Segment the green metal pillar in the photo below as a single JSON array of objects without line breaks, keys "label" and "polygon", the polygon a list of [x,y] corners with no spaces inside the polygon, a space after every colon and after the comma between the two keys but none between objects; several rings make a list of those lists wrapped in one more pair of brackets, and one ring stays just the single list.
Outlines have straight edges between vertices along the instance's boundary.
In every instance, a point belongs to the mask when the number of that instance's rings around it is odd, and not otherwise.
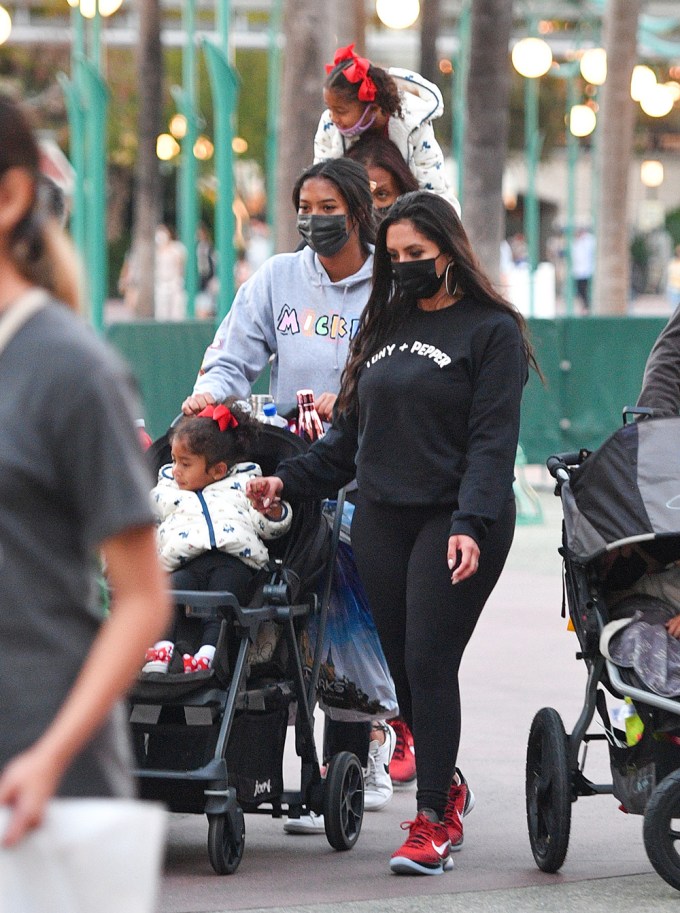
[{"label": "green metal pillar", "polygon": [[97,68],[90,61],[82,60],[80,66],[83,92],[86,103],[86,154],[88,166],[86,196],[86,223],[87,227],[86,250],[86,272],[89,279],[89,292],[91,304],[91,320],[96,329],[101,331],[104,326],[104,309],[108,288],[108,255],[106,233],[106,158],[107,124],[109,93]]},{"label": "green metal pillar", "polygon": [[186,119],[186,133],[182,140],[181,177],[181,196],[179,210],[179,232],[180,238],[186,249],[185,287],[187,296],[187,316],[191,318],[195,312],[195,300],[198,289],[198,270],[196,256],[196,232],[199,219],[199,207],[197,191],[198,171],[198,163],[194,154],[194,147],[198,134],[198,119],[196,111],[196,97],[197,91],[196,76],[195,29],[195,0],[185,0],[182,7],[182,17],[184,36],[184,46],[182,58],[182,72],[183,82],[182,91],[178,94],[181,112]]},{"label": "green metal pillar", "polygon": [[525,148],[527,160],[527,189],[524,208],[524,229],[528,253],[529,281],[529,302],[528,315],[533,318],[535,311],[535,276],[539,260],[540,209],[536,191],[536,178],[541,145],[541,140],[538,129],[539,114],[538,109],[538,80],[534,78],[525,78]]},{"label": "green metal pillar", "polygon": [[229,311],[234,295],[234,273],[235,261],[233,241],[235,228],[233,209],[234,184],[233,179],[233,153],[232,146],[234,113],[236,109],[238,94],[238,77],[230,65],[224,52],[213,44],[205,40],[203,46],[211,82],[214,108],[215,138],[215,165],[218,188],[216,207],[216,246],[218,258],[219,292],[216,319],[220,322]]},{"label": "green metal pillar", "polygon": [[282,22],[282,0],[273,0],[269,25],[268,48],[267,114],[265,160],[266,164],[267,221],[273,237],[276,229],[276,197],[277,183],[276,179],[278,152],[278,133],[280,106],[281,54],[279,42]]},{"label": "green metal pillar", "polygon": [[466,117],[467,108],[466,97],[470,58],[471,6],[471,0],[464,0],[458,23],[458,50],[453,71],[452,143],[453,155],[457,168],[457,183],[456,194],[463,210],[464,204],[464,156]]},{"label": "green metal pillar", "polygon": [[576,75],[570,75],[567,79],[566,89],[567,103],[566,143],[567,151],[567,213],[565,231],[566,274],[565,278],[564,293],[565,306],[567,315],[572,316],[574,311],[575,293],[575,282],[573,274],[573,246],[575,226],[575,211],[576,173],[579,151],[579,139],[571,133],[570,124],[571,109],[578,101]]},{"label": "green metal pillar", "polygon": [[85,260],[85,241],[86,237],[85,204],[85,116],[81,86],[79,84],[78,71],[79,61],[83,59],[85,50],[84,35],[84,20],[78,8],[73,8],[71,12],[72,41],[70,79],[63,74],[58,74],[58,79],[65,96],[70,129],[69,136],[69,146],[70,158],[75,174],[70,223],[72,237],[82,259]]}]

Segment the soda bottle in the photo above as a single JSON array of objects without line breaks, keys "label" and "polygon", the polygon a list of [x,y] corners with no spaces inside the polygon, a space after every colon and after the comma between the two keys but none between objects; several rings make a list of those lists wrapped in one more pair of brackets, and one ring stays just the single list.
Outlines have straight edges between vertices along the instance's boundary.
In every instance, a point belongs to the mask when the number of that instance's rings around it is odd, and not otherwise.
[{"label": "soda bottle", "polygon": [[138,430],[139,439],[143,450],[145,451],[150,447],[153,442],[151,437],[148,433],[145,426],[145,419],[136,419],[135,424]]},{"label": "soda bottle", "polygon": [[313,443],[316,440],[324,436],[324,432],[323,425],[315,407],[314,396],[312,389],[304,389],[297,391],[298,412],[297,429],[297,434],[309,443]]}]

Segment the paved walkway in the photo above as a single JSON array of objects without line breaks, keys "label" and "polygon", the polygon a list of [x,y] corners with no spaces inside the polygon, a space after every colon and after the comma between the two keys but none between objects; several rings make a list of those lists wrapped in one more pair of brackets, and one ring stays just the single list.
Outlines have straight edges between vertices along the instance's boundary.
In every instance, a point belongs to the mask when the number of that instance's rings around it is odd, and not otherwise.
[{"label": "paved walkway", "polygon": [[[164,913],[197,913],[201,911],[247,911],[251,913],[401,913],[420,910],[435,913],[480,913],[488,911],[572,911],[677,911],[680,896],[652,871],[642,843],[642,818],[622,814],[611,796],[581,798],[573,807],[571,843],[565,865],[559,875],[547,876],[536,868],[529,848],[524,807],[524,769],[527,735],[533,715],[544,705],[557,708],[570,732],[582,705],[586,666],[575,659],[577,643],[560,614],[559,501],[546,490],[540,495],[546,519],[542,525],[519,526],[507,568],[485,611],[464,660],[462,672],[463,732],[459,762],[476,793],[477,805],[466,821],[466,846],[455,858],[455,870],[440,877],[414,878],[391,876],[387,861],[403,836],[398,825],[414,815],[414,790],[399,791],[384,811],[365,815],[361,837],[352,852],[336,853],[322,837],[285,836],[280,822],[267,817],[246,816],[246,850],[237,874],[221,878],[213,874],[206,855],[206,819],[194,816],[173,816],[165,874],[158,909]],[[585,773],[604,782],[609,778],[606,750],[597,742],[592,747]],[[287,777],[299,773],[296,762],[287,758]]]}]

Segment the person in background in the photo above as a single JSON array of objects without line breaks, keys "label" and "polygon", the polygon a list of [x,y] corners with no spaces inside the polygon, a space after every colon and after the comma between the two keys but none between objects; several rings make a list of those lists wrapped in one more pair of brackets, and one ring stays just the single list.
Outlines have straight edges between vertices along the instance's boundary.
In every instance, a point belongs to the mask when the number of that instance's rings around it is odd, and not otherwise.
[{"label": "person in background", "polygon": [[196,317],[200,319],[211,319],[215,314],[216,255],[208,229],[204,222],[200,222],[197,229],[196,255],[199,283],[199,291],[196,297],[195,310]]},{"label": "person in background", "polygon": [[[165,580],[156,555],[155,530],[148,494],[150,481],[133,422],[138,410],[128,370],[79,317],[78,267],[69,241],[40,195],[39,148],[21,108],[0,94],[0,328],[23,312],[24,320],[0,352],[0,543],[0,644],[0,804],[11,808],[10,824],[0,839],[5,847],[14,844],[41,822],[50,797],[128,797],[134,794],[124,707],[118,702],[139,671],[146,645],[162,633],[171,615]],[[100,550],[104,556],[112,594],[109,617],[104,619],[97,586]]]},{"label": "person in background", "polygon": [[[185,415],[195,415],[207,406],[230,397],[248,398],[253,383],[271,359],[270,392],[283,413],[295,403],[297,390],[311,387],[316,395],[316,409],[323,420],[330,421],[350,343],[371,291],[374,230],[373,204],[366,170],[360,163],[341,158],[318,163],[305,170],[296,183],[292,195],[301,236],[308,243],[298,251],[271,256],[239,290],[206,355],[192,393],[181,406]],[[326,721],[325,757],[342,750],[352,750],[373,774],[365,792],[366,810],[380,810],[392,796],[392,784],[387,771],[396,740],[393,729],[380,723],[372,732],[370,724]],[[288,833],[324,834],[323,817],[312,814],[287,821],[284,827]]]},{"label": "person in background", "polygon": [[452,866],[450,851],[463,845],[463,818],[471,803],[469,790],[456,765],[461,723],[458,671],[465,648],[506,561],[514,530],[513,470],[519,431],[520,403],[530,364],[536,365],[521,314],[500,296],[477,262],[455,209],[439,196],[419,190],[399,198],[377,231],[374,286],[351,347],[331,430],[302,456],[281,463],[273,477],[249,481],[247,491],[256,506],[265,511],[278,497],[314,498],[334,490],[356,475],[358,490],[352,526],[352,547],[394,683],[400,708],[414,735],[418,766],[417,811],[407,839],[389,861],[396,874],[438,875]]},{"label": "person in background", "polygon": [[401,155],[396,145],[384,136],[365,135],[347,149],[346,157],[359,162],[365,166],[368,173],[375,211],[379,221],[387,214],[399,195],[418,189],[418,182]]},{"label": "person in background", "polygon": [[155,316],[157,320],[168,321],[180,321],[186,318],[186,308],[185,275],[187,252],[183,244],[175,238],[173,231],[167,226],[163,224],[157,227],[155,237],[156,253],[155,300]]},{"label": "person in background", "polygon": [[460,206],[448,185],[445,173],[443,153],[435,137],[431,121],[443,114],[443,99],[437,86],[410,70],[398,68],[383,69],[374,65],[367,59],[356,55],[353,44],[336,50],[333,63],[326,67],[327,75],[323,92],[326,108],[321,117],[314,141],[314,162],[341,157],[362,136],[385,136],[395,144],[422,189],[430,190],[448,199],[460,214]]},{"label": "person in background", "polygon": [[576,285],[577,294],[581,299],[585,313],[590,313],[590,290],[595,264],[595,238],[592,232],[584,227],[580,227],[577,231],[572,244],[572,272]]}]

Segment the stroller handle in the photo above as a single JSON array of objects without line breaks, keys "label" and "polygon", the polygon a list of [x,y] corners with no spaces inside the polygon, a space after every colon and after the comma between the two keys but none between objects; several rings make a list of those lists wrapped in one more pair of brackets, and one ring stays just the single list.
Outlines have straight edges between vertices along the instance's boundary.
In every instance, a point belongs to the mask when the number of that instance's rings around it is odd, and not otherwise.
[{"label": "stroller handle", "polygon": [[570,452],[553,455],[546,461],[547,468],[551,476],[560,484],[569,480],[570,476],[569,467],[580,464],[582,455],[578,452]]}]

